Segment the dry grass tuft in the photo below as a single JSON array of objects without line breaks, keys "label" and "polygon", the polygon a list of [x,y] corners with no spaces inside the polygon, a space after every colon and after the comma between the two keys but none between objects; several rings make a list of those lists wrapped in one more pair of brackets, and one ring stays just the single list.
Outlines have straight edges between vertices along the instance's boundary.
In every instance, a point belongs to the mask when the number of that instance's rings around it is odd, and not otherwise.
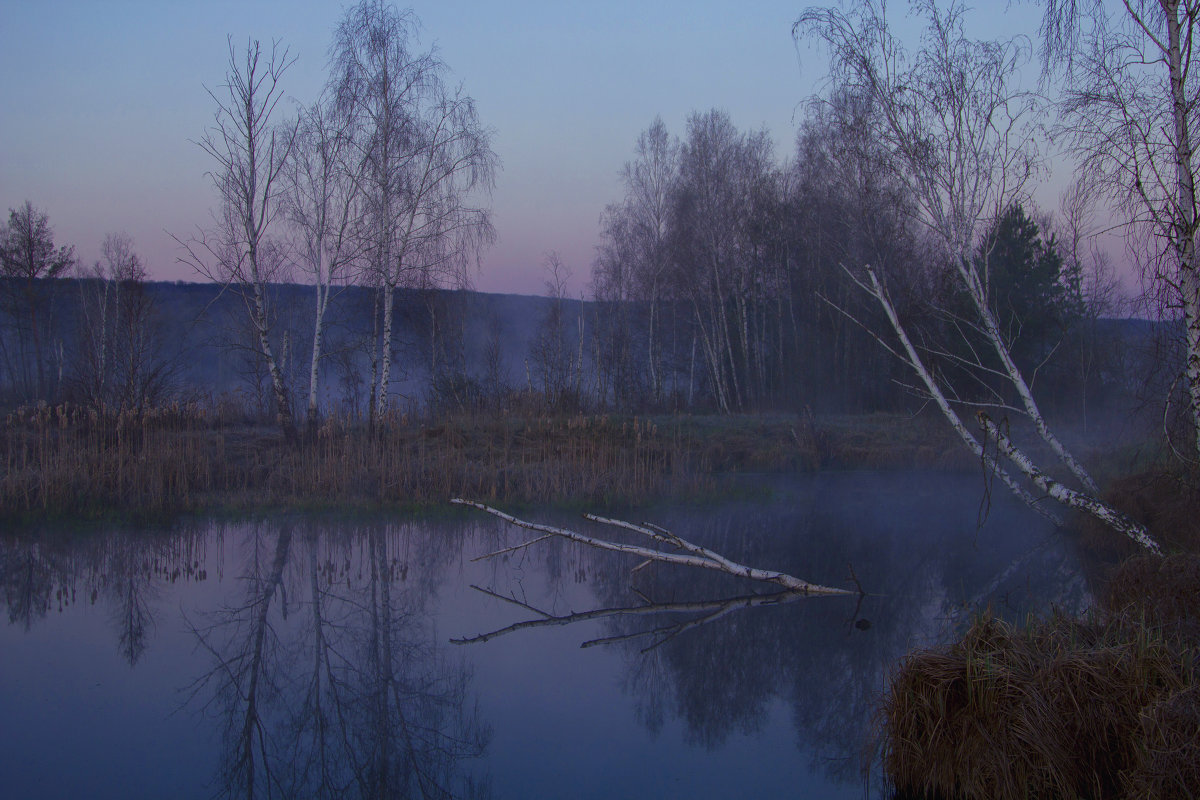
[{"label": "dry grass tuft", "polygon": [[1141,734],[1136,762],[1124,777],[1125,796],[1131,798],[1194,798],[1200,795],[1200,687],[1193,685],[1185,690],[1164,696],[1143,714],[1141,722]]},{"label": "dry grass tuft", "polygon": [[885,769],[902,796],[957,798],[1174,798],[1200,795],[1200,700],[1197,678],[1196,608],[1200,602],[1200,558],[1178,555],[1154,565],[1147,558],[1131,562],[1115,576],[1106,615],[1084,621],[1058,616],[1019,628],[992,618],[979,619],[954,645],[910,654],[893,679],[884,705]]}]

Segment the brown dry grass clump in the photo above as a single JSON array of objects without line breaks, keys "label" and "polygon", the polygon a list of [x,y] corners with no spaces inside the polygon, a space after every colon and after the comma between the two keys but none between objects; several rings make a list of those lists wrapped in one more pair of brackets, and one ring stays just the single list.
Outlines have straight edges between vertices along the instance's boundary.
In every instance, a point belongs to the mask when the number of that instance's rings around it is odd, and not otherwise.
[{"label": "brown dry grass clump", "polygon": [[884,707],[884,769],[902,796],[952,798],[1180,798],[1200,795],[1200,698],[1197,677],[1197,612],[1200,607],[1200,559],[1189,554],[1164,559],[1136,559],[1117,573],[1103,612],[1085,621],[1060,616],[1018,627],[988,617],[977,621],[960,641],[948,647],[916,652],[907,658],[891,683]]}]

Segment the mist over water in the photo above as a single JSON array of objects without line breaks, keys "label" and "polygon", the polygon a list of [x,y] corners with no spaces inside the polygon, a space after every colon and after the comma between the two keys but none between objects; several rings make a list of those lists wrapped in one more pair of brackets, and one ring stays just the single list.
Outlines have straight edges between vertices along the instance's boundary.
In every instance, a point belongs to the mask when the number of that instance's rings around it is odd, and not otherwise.
[{"label": "mist over water", "polygon": [[[61,529],[0,538],[0,578],[6,624],[0,627],[0,704],[7,718],[0,730],[0,793],[11,797],[260,796],[686,797],[787,796],[859,797],[877,782],[878,770],[863,778],[872,747],[872,716],[887,677],[910,648],[946,640],[982,606],[1009,617],[1088,604],[1089,592],[1067,543],[1031,512],[997,493],[980,525],[982,477],[971,475],[831,472],[818,475],[747,479],[749,499],[691,506],[663,505],[634,512],[590,510],[659,525],[749,565],[779,569],[818,583],[853,587],[855,575],[869,596],[809,598],[722,611],[721,601],[769,591],[733,578],[659,565],[631,572],[635,560],[552,541],[476,563],[474,557],[526,541],[529,533],[475,513],[447,519],[359,518],[290,515],[243,521],[185,521],[167,530],[116,528],[83,536]],[[606,615],[519,630],[470,645],[451,642],[528,620],[648,604],[660,606],[656,613]],[[533,511],[524,517],[588,527],[563,514]]]}]

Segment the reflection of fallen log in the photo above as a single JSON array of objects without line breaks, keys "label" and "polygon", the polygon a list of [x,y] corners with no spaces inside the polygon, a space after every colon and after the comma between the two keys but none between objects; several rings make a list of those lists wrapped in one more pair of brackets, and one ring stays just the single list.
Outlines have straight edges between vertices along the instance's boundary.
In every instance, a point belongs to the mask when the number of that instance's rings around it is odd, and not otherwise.
[{"label": "reflection of fallen log", "polygon": [[474,585],[473,588],[495,598],[521,607],[539,615],[539,618],[521,621],[490,632],[451,640],[455,644],[481,643],[506,634],[528,629],[569,624],[605,618],[682,614],[692,615],[688,619],[645,630],[590,640],[580,644],[584,648],[648,637],[658,637],[645,650],[650,650],[689,630],[712,622],[738,610],[771,605],[781,605],[814,595],[798,591],[782,591],[764,595],[750,595],[705,601],[654,603],[638,606],[598,609],[561,615],[553,615],[515,599]]},{"label": "reflection of fallen log", "polygon": [[585,514],[585,518],[600,523],[625,529],[642,534],[654,541],[674,548],[675,552],[592,537],[567,529],[521,520],[484,504],[455,497],[451,503],[471,506],[487,512],[512,524],[545,534],[515,546],[481,556],[476,560],[492,557],[524,548],[543,540],[556,536],[597,548],[634,555],[644,559],[635,570],[655,561],[718,571],[732,575],[775,584],[789,591],[804,594],[847,595],[855,593],[848,590],[814,584],[784,573],[750,567],[733,562],[717,553],[686,541],[660,528],[642,525]]}]

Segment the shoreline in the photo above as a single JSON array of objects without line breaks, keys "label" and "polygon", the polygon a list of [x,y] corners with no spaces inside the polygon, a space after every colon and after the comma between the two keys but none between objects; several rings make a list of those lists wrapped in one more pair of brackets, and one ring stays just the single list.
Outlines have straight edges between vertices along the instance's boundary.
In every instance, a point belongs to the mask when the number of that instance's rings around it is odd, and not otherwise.
[{"label": "shoreline", "polygon": [[724,478],[749,473],[802,473],[833,469],[978,469],[978,464],[937,420],[891,415],[815,417],[779,414],[734,416],[577,414],[469,417],[417,420],[396,414],[372,431],[355,421],[330,419],[292,444],[270,426],[214,418],[197,406],[171,406],[136,416],[105,417],[77,408],[59,406],[9,414],[0,433],[0,519],[24,525],[51,520],[164,519],[181,514],[216,512],[421,509],[441,505],[455,495],[520,505],[644,504],[655,500],[700,498],[723,492]]}]

